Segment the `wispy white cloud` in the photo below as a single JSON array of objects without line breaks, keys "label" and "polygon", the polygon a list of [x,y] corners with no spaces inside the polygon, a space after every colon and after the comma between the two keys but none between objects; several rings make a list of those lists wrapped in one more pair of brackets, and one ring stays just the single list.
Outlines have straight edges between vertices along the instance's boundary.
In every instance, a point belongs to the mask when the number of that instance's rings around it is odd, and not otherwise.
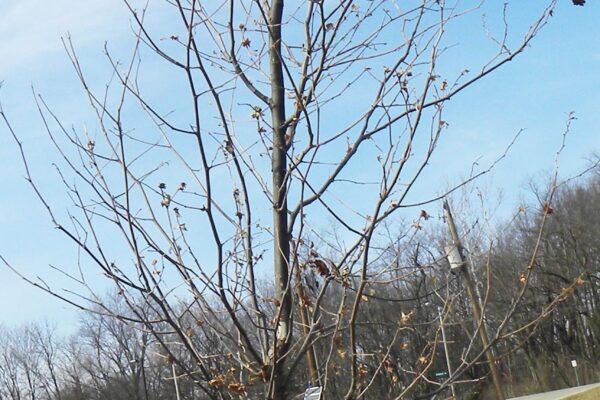
[{"label": "wispy white cloud", "polygon": [[[13,0],[0,2],[0,71],[0,78],[9,73],[19,69],[23,65],[42,62],[42,58],[62,51],[61,36],[69,33],[76,39],[79,46],[87,43],[103,39],[109,39],[123,33],[128,27],[127,23],[119,23],[128,18],[127,12],[121,0]],[[117,25],[121,29],[114,29]]]}]

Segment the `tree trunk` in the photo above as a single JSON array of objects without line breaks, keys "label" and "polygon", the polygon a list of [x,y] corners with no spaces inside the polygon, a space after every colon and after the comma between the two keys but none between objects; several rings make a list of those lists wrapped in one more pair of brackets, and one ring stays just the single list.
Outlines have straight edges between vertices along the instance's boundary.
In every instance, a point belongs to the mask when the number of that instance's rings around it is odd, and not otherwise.
[{"label": "tree trunk", "polygon": [[281,55],[281,23],[283,8],[283,0],[274,0],[271,5],[269,17],[269,26],[270,40],[269,47],[271,95],[270,107],[273,131],[272,170],[273,214],[274,256],[274,275],[276,296],[280,303],[279,317],[274,344],[273,361],[273,384],[272,399],[285,399],[285,390],[282,377],[282,367],[285,361],[282,355],[287,352],[291,336],[291,330],[292,300],[290,291],[288,290],[290,241],[288,229],[288,214],[286,193],[287,153],[285,118],[285,99],[283,69]]}]

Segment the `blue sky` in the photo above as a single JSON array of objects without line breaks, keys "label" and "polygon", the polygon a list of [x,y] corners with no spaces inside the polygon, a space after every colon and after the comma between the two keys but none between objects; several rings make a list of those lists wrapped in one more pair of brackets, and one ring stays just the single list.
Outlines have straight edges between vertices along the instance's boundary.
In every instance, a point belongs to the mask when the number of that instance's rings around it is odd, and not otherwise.
[{"label": "blue sky", "polygon": [[[529,179],[551,169],[568,113],[574,110],[577,120],[560,163],[562,177],[584,169],[594,152],[600,152],[600,114],[597,109],[600,104],[600,28],[598,22],[600,5],[592,0],[584,7],[574,7],[568,0],[561,0],[554,17],[526,52],[499,71],[449,102],[445,111],[450,130],[440,143],[438,152],[417,193],[438,194],[441,188],[467,175],[472,163],[478,159],[483,166],[497,157],[520,129],[526,130],[508,156],[493,172],[478,183],[492,192],[504,191],[504,200],[499,210],[499,218],[506,217],[527,194],[526,187]],[[60,40],[68,31],[75,43],[91,82],[101,88],[110,75],[102,54],[105,41],[117,54],[126,55],[131,46],[131,30],[128,12],[119,0],[88,1],[60,0],[49,2],[38,0],[0,2],[0,81],[4,81],[0,95],[4,109],[21,137],[38,180],[48,194],[61,189],[51,165],[57,155],[52,152],[34,103],[31,84],[69,125],[84,126],[90,115],[81,89]],[[44,210],[26,183],[17,150],[5,127],[0,126],[0,171],[4,192],[0,199],[0,254],[29,276],[47,276],[48,264],[61,265],[74,262],[77,255],[70,244],[54,230]],[[77,316],[72,308],[27,285],[5,268],[0,269],[0,323],[12,325],[43,318],[71,323]],[[475,65],[481,54],[477,42],[484,48],[487,40],[481,32],[480,16],[468,18],[451,31],[457,46],[449,51],[445,60],[450,68]],[[526,27],[540,9],[538,2],[512,1],[509,10],[509,24],[517,31]],[[154,93],[167,89],[169,83],[159,79],[161,73],[150,68],[148,81],[155,81]],[[490,1],[488,13],[501,12],[500,2]],[[150,16],[150,24],[163,23],[159,12]],[[472,47],[461,47],[462,38],[469,38]],[[67,281],[59,281],[59,286],[68,286]]]}]

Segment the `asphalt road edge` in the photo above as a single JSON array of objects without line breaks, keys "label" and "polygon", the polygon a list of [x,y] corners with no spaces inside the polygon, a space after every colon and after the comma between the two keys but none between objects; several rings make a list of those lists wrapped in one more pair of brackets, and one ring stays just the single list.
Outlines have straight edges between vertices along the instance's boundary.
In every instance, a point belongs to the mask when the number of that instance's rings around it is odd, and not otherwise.
[{"label": "asphalt road edge", "polygon": [[596,400],[600,399],[600,387],[596,387],[586,391],[566,396],[561,398],[561,400]]}]

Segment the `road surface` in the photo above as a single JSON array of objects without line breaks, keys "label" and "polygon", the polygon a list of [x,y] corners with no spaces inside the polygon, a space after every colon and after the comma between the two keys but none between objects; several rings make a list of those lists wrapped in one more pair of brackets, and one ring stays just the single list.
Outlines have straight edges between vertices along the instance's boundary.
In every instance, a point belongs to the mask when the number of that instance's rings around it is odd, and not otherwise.
[{"label": "road surface", "polygon": [[[538,394],[531,395],[510,399],[508,400],[557,400],[562,399],[568,396],[577,394],[581,394],[591,390],[595,389],[594,393],[600,393],[600,383],[596,383],[598,384],[593,384],[576,387]],[[589,397],[590,400],[598,398],[600,400],[600,394],[598,394],[598,397]],[[582,399],[586,399],[583,396]]]}]

